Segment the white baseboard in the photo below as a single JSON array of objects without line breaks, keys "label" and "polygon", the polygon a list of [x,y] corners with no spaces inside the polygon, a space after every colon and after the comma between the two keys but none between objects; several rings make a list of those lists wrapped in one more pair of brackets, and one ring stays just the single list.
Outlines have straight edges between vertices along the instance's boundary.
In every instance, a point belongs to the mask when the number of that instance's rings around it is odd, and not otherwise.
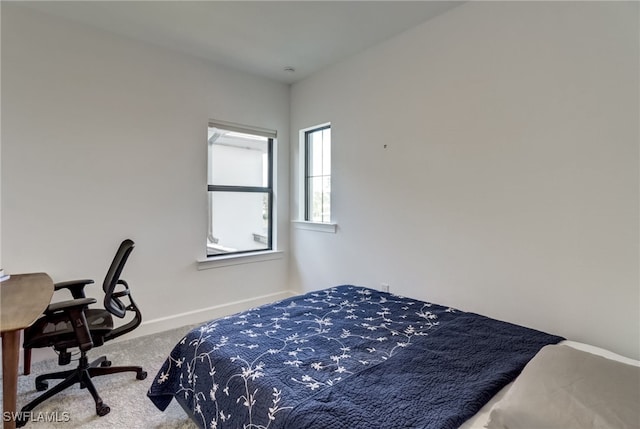
[{"label": "white baseboard", "polygon": [[291,291],[283,291],[275,293],[214,306],[206,308],[154,319],[144,322],[136,329],[123,337],[123,339],[129,339],[160,332],[183,326],[202,323],[252,308],[258,306],[288,298],[297,294]]}]

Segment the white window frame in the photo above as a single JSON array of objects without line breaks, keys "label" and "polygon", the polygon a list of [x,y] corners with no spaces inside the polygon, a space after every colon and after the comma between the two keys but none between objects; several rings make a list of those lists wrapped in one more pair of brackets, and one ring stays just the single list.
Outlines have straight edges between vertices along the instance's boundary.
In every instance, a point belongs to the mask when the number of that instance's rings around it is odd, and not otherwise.
[{"label": "white window frame", "polygon": [[[197,260],[199,270],[255,262],[266,261],[283,258],[283,252],[278,250],[277,243],[277,178],[277,132],[273,130],[218,120],[210,119],[208,122],[208,127],[213,127],[240,133],[256,135],[268,138],[272,140],[271,147],[271,196],[270,201],[271,221],[271,235],[270,233],[271,244],[270,249],[260,249],[253,251],[246,251],[215,255],[208,255],[205,242],[204,257]],[[211,187],[207,179],[207,201],[209,198]],[[207,216],[207,223],[211,222],[210,213]]]},{"label": "white window frame", "polygon": [[[308,132],[329,127],[332,132],[332,144],[333,142],[333,128],[331,122],[326,122],[299,130],[299,187],[299,197],[298,220],[292,221],[294,228],[302,230],[330,233],[337,233],[337,225],[334,220],[334,215],[333,204],[331,204],[330,218],[329,222],[316,222],[306,220],[307,191],[306,180],[307,151],[306,136]],[[333,155],[333,143],[331,152]],[[333,167],[331,173],[333,177]]]}]

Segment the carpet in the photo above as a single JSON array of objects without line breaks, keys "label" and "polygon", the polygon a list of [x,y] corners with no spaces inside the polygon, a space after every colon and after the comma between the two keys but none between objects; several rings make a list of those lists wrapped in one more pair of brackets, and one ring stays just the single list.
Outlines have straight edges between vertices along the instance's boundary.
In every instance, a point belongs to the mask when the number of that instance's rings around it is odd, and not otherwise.
[{"label": "carpet", "polygon": [[[27,423],[24,429],[64,429],[87,428],[105,429],[118,428],[147,429],[157,428],[176,429],[193,429],[198,428],[174,400],[164,412],[159,411],[147,397],[146,393],[153,379],[174,346],[193,326],[187,326],[167,331],[106,345],[89,351],[89,362],[105,354],[113,366],[134,365],[141,365],[148,374],[146,380],[137,380],[134,372],[101,376],[92,379],[99,394],[103,400],[111,409],[110,413],[102,417],[97,416],[95,412],[95,404],[89,392],[75,385],[54,396],[36,407],[33,411],[34,420]],[[33,363],[30,376],[20,375],[18,381],[18,410],[40,394],[35,388],[36,375],[75,368],[77,361],[75,356],[69,365],[59,366],[56,359],[42,361]],[[49,387],[56,385],[59,380],[50,380]]]}]

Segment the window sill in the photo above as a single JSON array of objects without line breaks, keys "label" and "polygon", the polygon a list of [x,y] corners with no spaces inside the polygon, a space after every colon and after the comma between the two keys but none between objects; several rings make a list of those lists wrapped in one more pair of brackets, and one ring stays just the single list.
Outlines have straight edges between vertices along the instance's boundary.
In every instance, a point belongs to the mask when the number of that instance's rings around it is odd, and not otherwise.
[{"label": "window sill", "polygon": [[298,229],[329,233],[337,233],[337,224],[333,223],[321,223],[305,221],[292,221],[294,228]]},{"label": "window sill", "polygon": [[231,255],[226,255],[206,258],[197,260],[197,270],[203,270],[236,265],[259,262],[282,259],[283,255],[283,251],[261,251],[259,252]]}]

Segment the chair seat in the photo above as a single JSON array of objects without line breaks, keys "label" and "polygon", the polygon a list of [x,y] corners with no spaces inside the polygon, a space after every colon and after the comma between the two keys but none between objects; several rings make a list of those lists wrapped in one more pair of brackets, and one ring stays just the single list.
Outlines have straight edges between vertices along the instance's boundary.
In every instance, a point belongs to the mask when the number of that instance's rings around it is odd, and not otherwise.
[{"label": "chair seat", "polygon": [[[68,319],[63,313],[58,316],[44,316],[40,318],[24,331],[24,346],[30,348],[54,347],[58,349],[77,347],[77,341],[74,329]],[[113,319],[111,315],[108,311],[101,309],[87,309],[85,312],[87,322],[93,340],[96,345],[103,343],[102,337],[113,330]]]}]

